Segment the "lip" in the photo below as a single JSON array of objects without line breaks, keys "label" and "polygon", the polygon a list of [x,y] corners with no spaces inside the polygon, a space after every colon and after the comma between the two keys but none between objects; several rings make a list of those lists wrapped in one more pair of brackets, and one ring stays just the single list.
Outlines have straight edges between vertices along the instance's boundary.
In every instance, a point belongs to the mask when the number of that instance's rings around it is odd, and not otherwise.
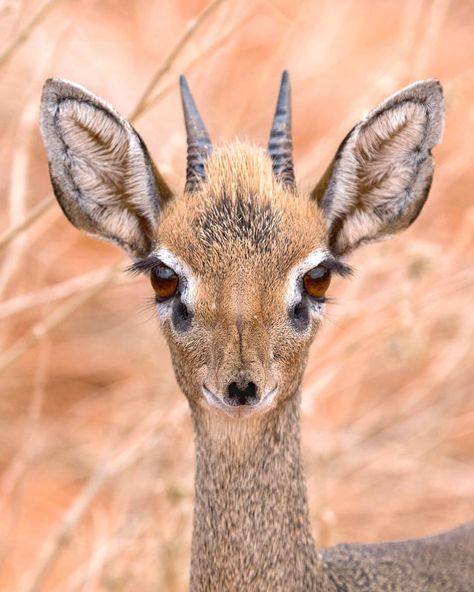
[{"label": "lip", "polygon": [[259,402],[253,405],[244,405],[232,406],[227,404],[219,398],[209,389],[203,383],[202,390],[203,394],[206,401],[210,407],[220,410],[230,417],[240,419],[248,417],[252,415],[261,414],[272,406],[277,392],[277,385],[267,392]]}]

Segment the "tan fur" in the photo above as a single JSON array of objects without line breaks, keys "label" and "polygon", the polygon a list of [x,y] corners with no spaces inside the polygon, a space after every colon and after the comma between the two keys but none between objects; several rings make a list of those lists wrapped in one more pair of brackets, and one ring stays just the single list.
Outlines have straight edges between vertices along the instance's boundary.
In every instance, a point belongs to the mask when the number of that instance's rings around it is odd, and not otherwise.
[{"label": "tan fur", "polygon": [[[208,181],[199,192],[177,199],[164,210],[159,228],[159,244],[179,256],[191,269],[199,280],[194,328],[180,338],[165,324],[164,329],[169,339],[179,383],[188,396],[198,402],[202,402],[201,384],[203,378],[214,392],[221,393],[242,366],[263,391],[277,382],[282,393],[291,390],[302,370],[301,366],[312,336],[312,331],[302,338],[292,339],[293,331],[288,326],[284,297],[286,293],[286,280],[289,270],[316,249],[324,246],[326,241],[325,224],[315,203],[306,196],[297,196],[284,191],[273,179],[270,159],[261,149],[236,142],[214,151],[207,165]],[[203,227],[218,207],[224,193],[232,210],[239,201],[258,213],[261,207],[280,228],[278,236],[258,236],[266,248],[260,251],[249,238],[235,239],[235,228],[226,228],[225,213],[222,221],[223,227],[216,228],[216,242],[208,245]],[[240,359],[236,322],[239,317],[242,323],[244,359]]]},{"label": "tan fur", "polygon": [[[384,238],[409,226],[418,215],[428,195],[433,167],[431,150],[440,139],[443,121],[442,93],[438,81],[419,82],[390,97],[352,129],[340,147],[326,174],[311,194],[299,193],[293,183],[289,119],[276,126],[273,156],[278,157],[279,145],[284,144],[286,177],[277,174],[266,151],[238,141],[214,150],[201,169],[201,159],[210,152],[210,144],[186,84],[182,81],[191,113],[188,128],[198,125],[207,145],[200,152],[197,138],[188,186],[193,190],[172,198],[135,130],[108,105],[81,87],[62,81],[49,81],[45,87],[42,106],[42,127],[56,197],[72,223],[88,232],[119,244],[138,259],[134,269],[151,270],[160,260],[179,276],[179,291],[169,300],[157,303],[162,327],[170,348],[176,377],[190,404],[196,437],[196,501],[192,542],[191,592],[471,592],[474,588],[474,527],[467,526],[430,539],[375,545],[341,545],[318,554],[312,539],[300,450],[300,387],[309,346],[320,324],[325,306],[304,293],[303,275],[323,260],[342,267],[337,258],[361,244]],[[257,404],[228,406],[224,398],[230,384],[254,384]],[[288,77],[285,73],[280,112],[287,118],[290,111]],[[297,322],[297,304],[307,303],[305,318]],[[281,128],[287,130],[282,144]]]}]

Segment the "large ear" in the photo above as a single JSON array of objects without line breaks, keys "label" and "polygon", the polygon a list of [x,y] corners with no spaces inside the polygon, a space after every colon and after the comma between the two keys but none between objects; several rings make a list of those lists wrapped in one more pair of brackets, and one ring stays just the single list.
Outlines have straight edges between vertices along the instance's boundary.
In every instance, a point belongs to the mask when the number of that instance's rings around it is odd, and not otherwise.
[{"label": "large ear", "polygon": [[43,91],[41,106],[41,129],[49,161],[50,174],[54,192],[67,218],[78,228],[88,233],[120,245],[133,257],[142,257],[148,254],[152,248],[159,215],[160,199],[166,199],[170,193],[151,161],[144,143],[130,124],[102,100],[78,85],[59,79],[51,79],[46,82]]},{"label": "large ear", "polygon": [[431,183],[434,165],[431,150],[441,139],[444,117],[442,89],[438,81],[428,80],[415,83],[388,98],[354,127],[341,144],[332,163],[312,194],[323,211],[327,225],[331,250],[337,255],[346,254],[361,244],[384,239],[408,227],[418,216],[427,198]]}]

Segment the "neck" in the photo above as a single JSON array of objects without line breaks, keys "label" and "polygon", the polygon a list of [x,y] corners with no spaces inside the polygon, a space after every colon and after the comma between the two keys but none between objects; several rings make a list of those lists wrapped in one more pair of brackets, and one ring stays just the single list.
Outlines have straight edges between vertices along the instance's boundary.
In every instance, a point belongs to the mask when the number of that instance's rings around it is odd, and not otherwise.
[{"label": "neck", "polygon": [[196,499],[192,547],[191,592],[200,592],[212,590],[241,591],[283,590],[288,591],[317,591],[321,589],[319,563],[310,530],[305,484],[302,470],[300,449],[299,396],[295,396],[260,418],[241,421],[230,421],[195,408],[193,415],[196,437]]}]

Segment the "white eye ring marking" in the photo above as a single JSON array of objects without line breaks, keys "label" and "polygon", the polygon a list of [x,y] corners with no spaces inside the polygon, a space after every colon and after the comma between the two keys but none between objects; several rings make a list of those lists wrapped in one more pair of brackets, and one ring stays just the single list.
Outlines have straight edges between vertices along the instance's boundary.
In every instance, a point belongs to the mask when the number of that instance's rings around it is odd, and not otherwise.
[{"label": "white eye ring marking", "polygon": [[[158,259],[173,270],[178,276],[180,280],[180,286],[181,290],[180,295],[182,301],[192,312],[195,303],[197,290],[197,281],[190,269],[184,262],[170,251],[162,247],[153,253]],[[171,300],[157,303],[157,308],[160,315],[170,311],[171,307]]]},{"label": "white eye ring marking", "polygon": [[[324,260],[330,256],[329,251],[319,249],[312,252],[312,253],[292,269],[288,275],[286,301],[288,309],[290,309],[296,305],[301,299],[301,279],[307,272],[320,264]],[[320,316],[323,312],[325,307],[324,303],[311,301],[310,305],[310,309]]]}]

